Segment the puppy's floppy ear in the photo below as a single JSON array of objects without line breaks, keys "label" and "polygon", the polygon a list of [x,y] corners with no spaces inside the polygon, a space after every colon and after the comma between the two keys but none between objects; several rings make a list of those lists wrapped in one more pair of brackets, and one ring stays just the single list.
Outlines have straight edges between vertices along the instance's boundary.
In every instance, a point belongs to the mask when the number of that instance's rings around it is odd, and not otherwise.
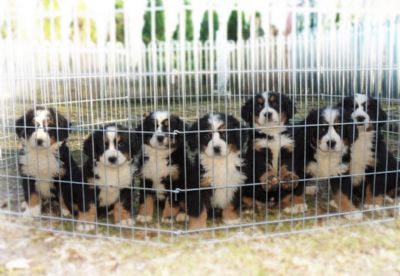
[{"label": "puppy's floppy ear", "polygon": [[[183,133],[185,124],[181,118],[177,116],[172,114],[171,116],[170,114],[170,134],[171,132],[170,137],[172,137],[172,142],[173,140],[174,145],[182,145],[183,143],[183,139],[184,135]],[[180,132],[180,133],[175,134],[171,134],[176,130]],[[184,129],[187,130],[187,128]]]},{"label": "puppy's floppy ear", "polygon": [[198,120],[192,124],[189,128],[189,132],[190,131],[186,136],[186,137],[188,144],[190,150],[193,151],[197,150],[199,146],[199,139],[198,139],[200,134],[198,133],[199,129],[199,124]]},{"label": "puppy's floppy ear", "polygon": [[25,131],[26,127],[26,123],[28,120],[27,118],[31,117],[30,114],[31,113],[34,111],[30,110],[28,112],[16,120],[15,125],[15,131],[18,137],[21,138],[25,139],[26,137],[26,133]]},{"label": "puppy's floppy ear", "polygon": [[296,107],[292,100],[287,96],[283,94],[280,94],[282,106],[281,104],[281,112],[286,112],[287,116],[285,123],[287,123],[293,116],[297,111]]},{"label": "puppy's floppy ear", "polygon": [[241,116],[243,120],[247,122],[251,127],[253,124],[253,117],[254,101],[254,97],[253,97],[249,99],[248,99],[241,109]]},{"label": "puppy's floppy ear", "polygon": [[[320,110],[316,109],[310,111],[305,120],[302,124],[306,125],[305,126],[306,130],[305,131],[306,137],[304,138],[315,144],[316,142],[317,144],[317,138],[318,140],[317,133],[318,129],[317,124],[319,123],[318,120],[318,119],[320,115]],[[300,128],[303,128],[304,126],[300,126]]]},{"label": "puppy's floppy ear", "polygon": [[133,157],[140,151],[141,145],[141,137],[139,133],[138,134],[137,129],[129,129],[128,135],[129,134],[130,152],[130,156]]},{"label": "puppy's floppy ear", "polygon": [[336,106],[337,107],[346,109],[346,111],[352,111],[354,108],[354,96],[348,96],[339,100]]},{"label": "puppy's floppy ear", "polygon": [[64,141],[68,138],[69,134],[69,128],[71,125],[67,119],[53,108],[48,108],[49,111],[51,115],[56,121],[55,123],[56,127],[57,139],[58,137],[59,141]]},{"label": "puppy's floppy ear", "polygon": [[227,120],[227,126],[228,132],[227,130],[227,135],[231,143],[232,140],[234,144],[239,146],[240,142],[240,124],[238,120],[233,116],[232,115],[228,115]]},{"label": "puppy's floppy ear", "polygon": [[345,109],[341,109],[340,107],[340,112],[342,112],[343,122],[343,139],[345,140],[347,139],[351,145],[358,137],[358,129],[351,116],[352,112]]},{"label": "puppy's floppy ear", "polygon": [[91,159],[89,160],[94,160],[95,154],[97,152],[98,152],[100,146],[103,146],[103,138],[102,140],[104,130],[95,130],[93,133],[88,136],[84,142],[83,147],[83,152]]},{"label": "puppy's floppy ear", "polygon": [[[370,118],[374,121],[378,121],[378,127],[380,128],[384,126],[386,122],[387,118],[387,113],[383,110],[381,106],[376,99],[369,97],[368,102],[369,100],[370,106],[370,107],[374,109],[375,113],[375,118]],[[368,105],[367,108],[368,110]]]}]

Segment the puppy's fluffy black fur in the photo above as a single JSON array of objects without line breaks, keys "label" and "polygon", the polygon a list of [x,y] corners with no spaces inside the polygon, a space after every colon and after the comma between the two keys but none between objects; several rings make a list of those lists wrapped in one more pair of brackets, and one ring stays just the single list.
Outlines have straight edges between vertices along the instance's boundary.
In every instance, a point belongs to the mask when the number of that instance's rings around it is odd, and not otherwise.
[{"label": "puppy's fluffy black fur", "polygon": [[[388,149],[384,137],[382,133],[382,129],[387,119],[387,114],[381,107],[377,100],[369,96],[361,94],[356,94],[353,96],[346,97],[338,103],[338,107],[343,107],[345,111],[349,113],[354,124],[354,128],[358,135],[351,147],[350,173],[352,174],[352,183],[355,188],[356,195],[364,198],[364,207],[370,207],[377,205],[383,205],[384,195],[395,197],[398,192],[398,163],[391,152]],[[387,173],[385,171],[392,171]]]},{"label": "puppy's fluffy black fur", "polygon": [[[192,181],[196,183],[196,186],[202,188],[200,197],[201,201],[202,210],[210,210],[214,208],[222,210],[222,215],[224,222],[230,224],[238,222],[238,217],[237,210],[240,205],[240,186],[246,181],[246,176],[243,170],[243,165],[240,129],[240,125],[238,120],[232,116],[221,113],[211,113],[204,116],[191,126],[191,134],[188,139],[189,145],[192,151],[196,152],[194,169],[191,175]],[[205,227],[205,220],[201,222]]]},{"label": "puppy's fluffy black fur", "polygon": [[[195,188],[194,183],[188,181],[187,174],[192,172],[192,164],[189,158],[187,158],[184,140],[183,131],[188,128],[179,117],[164,111],[157,111],[151,113],[145,117],[141,125],[138,126],[139,140],[142,144],[142,156],[139,161],[141,174],[140,207],[137,220],[141,222],[152,222],[154,201],[165,203],[162,219],[168,220],[176,217],[178,211],[184,211],[190,216],[198,216],[198,199],[194,197],[190,199],[191,193],[184,190]],[[172,192],[177,189],[183,190],[177,194]]]},{"label": "puppy's fluffy black fur", "polygon": [[[266,203],[270,206],[274,206],[279,203],[281,208],[290,212],[298,212],[305,211],[306,207],[303,197],[304,191],[303,185],[299,185],[297,179],[296,171],[293,148],[296,146],[292,134],[293,130],[288,123],[296,109],[292,101],[285,95],[274,92],[263,92],[249,99],[242,108],[241,113],[242,117],[252,129],[248,131],[248,140],[246,156],[246,163],[248,182],[255,185],[250,185],[243,189],[243,198],[254,198],[258,201]],[[292,203],[292,194],[294,200]]]},{"label": "puppy's fluffy black fur", "polygon": [[80,170],[71,155],[67,144],[69,121],[52,107],[38,107],[35,109],[31,109],[24,115],[16,120],[16,133],[22,142],[23,148],[19,154],[19,168],[22,179],[22,184],[25,201],[29,204],[26,212],[35,215],[40,215],[41,211],[41,204],[43,200],[54,198],[60,201],[61,210],[64,214],[73,212],[74,206],[79,210],[85,210],[84,203],[84,195],[82,191],[82,175]]},{"label": "puppy's fluffy black fur", "polygon": [[84,166],[84,175],[86,182],[90,184],[86,190],[87,194],[86,203],[88,206],[95,205],[99,214],[104,214],[114,209],[116,204],[121,204],[117,207],[124,210],[117,210],[122,213],[121,217],[114,216],[116,223],[128,224],[132,222],[132,196],[133,192],[132,188],[134,183],[133,176],[137,170],[138,162],[139,144],[136,136],[129,132],[127,128],[117,124],[108,124],[95,131],[85,140],[83,149],[88,158]]}]

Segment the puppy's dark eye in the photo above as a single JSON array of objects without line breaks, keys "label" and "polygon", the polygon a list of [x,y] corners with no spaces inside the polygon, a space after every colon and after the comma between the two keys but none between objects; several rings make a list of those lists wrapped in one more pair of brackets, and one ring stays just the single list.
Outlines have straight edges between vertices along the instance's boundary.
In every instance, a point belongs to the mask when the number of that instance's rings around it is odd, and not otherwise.
[{"label": "puppy's dark eye", "polygon": [[321,126],[320,128],[320,132],[326,132],[327,130],[327,126]]},{"label": "puppy's dark eye", "polygon": [[117,147],[119,148],[123,147],[123,143],[122,142],[118,142]]},{"label": "puppy's dark eye", "polygon": [[225,139],[226,135],[226,132],[224,131],[220,131],[219,134],[221,139]]},{"label": "puppy's dark eye", "polygon": [[206,132],[208,133],[205,133],[205,138],[207,139],[211,139],[212,138],[212,134],[210,132]]}]

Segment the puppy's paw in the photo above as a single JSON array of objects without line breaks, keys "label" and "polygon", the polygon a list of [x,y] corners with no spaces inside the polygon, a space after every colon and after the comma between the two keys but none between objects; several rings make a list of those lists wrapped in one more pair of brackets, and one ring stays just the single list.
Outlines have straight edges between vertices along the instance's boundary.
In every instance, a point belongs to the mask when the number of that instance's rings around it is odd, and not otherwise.
[{"label": "puppy's paw", "polygon": [[27,206],[22,214],[24,218],[30,218],[37,217],[41,215],[41,206],[39,205],[38,205],[31,207]]},{"label": "puppy's paw", "polygon": [[122,226],[131,226],[135,225],[135,220],[131,218],[126,218],[128,219],[124,219],[120,221],[117,225]]},{"label": "puppy's paw", "polygon": [[237,219],[223,219],[223,223],[226,225],[235,225],[240,223],[240,218],[235,218]]},{"label": "puppy's paw", "polygon": [[311,185],[313,186],[306,186],[305,189],[305,194],[308,195],[316,195],[317,193],[317,186],[315,185]]},{"label": "puppy's paw", "polygon": [[281,188],[285,190],[290,190],[295,189],[298,185],[298,180],[299,178],[295,173],[288,171],[284,174],[282,174],[281,181]]},{"label": "puppy's paw", "polygon": [[182,223],[182,222],[186,222],[189,221],[189,217],[186,213],[182,212],[180,212],[176,217],[176,221]]},{"label": "puppy's paw", "polygon": [[364,204],[363,206],[364,210],[371,211],[372,211],[379,215],[385,216],[389,214],[391,212],[389,212],[385,209],[380,209],[384,206],[377,204]]},{"label": "puppy's paw", "polygon": [[151,223],[153,219],[153,217],[148,215],[142,215],[138,214],[136,218],[137,222],[142,223]]},{"label": "puppy's paw", "polygon": [[329,203],[329,207],[330,206],[335,209],[339,209],[339,207],[335,201],[333,200],[332,199]]},{"label": "puppy's paw", "polygon": [[254,208],[245,208],[242,210],[242,214],[245,215],[251,216],[252,215],[255,213],[253,209]]},{"label": "puppy's paw", "polygon": [[162,217],[161,219],[161,223],[168,224],[170,224],[174,222],[175,221],[174,217]]},{"label": "puppy's paw", "polygon": [[308,207],[306,203],[302,203],[298,204],[294,204],[291,206],[284,208],[283,211],[284,212],[288,214],[297,214],[306,212],[308,209]]},{"label": "puppy's paw", "polygon": [[95,230],[95,225],[91,223],[86,223],[78,222],[76,226],[76,230],[80,232],[88,232],[94,230]]},{"label": "puppy's paw", "polygon": [[351,212],[353,213],[345,214],[344,217],[345,219],[354,221],[358,221],[363,219],[363,213],[361,212]]},{"label": "puppy's paw", "polygon": [[387,204],[394,204],[395,202],[395,201],[392,197],[385,195],[384,198],[384,202]]},{"label": "puppy's paw", "polygon": [[61,213],[63,217],[70,217],[71,215],[71,214],[69,210],[65,208],[61,208]]},{"label": "puppy's paw", "polygon": [[363,207],[365,210],[372,211],[380,208],[381,206],[377,204],[364,204]]}]

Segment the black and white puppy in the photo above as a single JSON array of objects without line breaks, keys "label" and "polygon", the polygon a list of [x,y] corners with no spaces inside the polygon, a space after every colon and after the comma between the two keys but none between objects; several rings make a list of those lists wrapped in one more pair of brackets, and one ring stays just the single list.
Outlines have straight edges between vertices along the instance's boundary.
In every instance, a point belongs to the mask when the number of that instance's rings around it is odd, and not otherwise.
[{"label": "black and white puppy", "polygon": [[22,179],[22,186],[27,207],[23,214],[30,216],[39,216],[41,212],[42,201],[54,198],[58,200],[60,205],[62,215],[66,216],[71,214],[74,205],[81,210],[84,209],[83,198],[81,188],[82,177],[81,172],[71,155],[66,142],[68,137],[68,130],[69,124],[68,120],[54,109],[47,107],[38,107],[28,111],[16,121],[16,133],[22,143],[23,147],[19,154],[19,168]]},{"label": "black and white puppy", "polygon": [[[89,211],[84,218],[89,221],[93,222],[96,217],[96,208],[99,214],[109,212],[104,212],[113,210],[114,223],[127,226],[134,224],[132,209],[132,196],[133,192],[132,188],[134,183],[133,176],[137,171],[139,146],[138,141],[134,135],[130,133],[128,129],[118,124],[108,124],[91,134],[84,142],[84,152],[89,157],[84,166],[84,174],[86,182],[90,184],[91,196],[87,198],[86,203],[89,207]],[[85,229],[81,230],[90,230],[95,226],[92,224],[81,224]]]},{"label": "black and white puppy", "polygon": [[[312,110],[301,124],[296,134],[296,144],[295,153],[298,162],[305,164],[304,171],[299,171],[299,177],[307,179],[320,179],[329,180],[332,193],[332,200],[330,204],[338,209],[342,212],[350,212],[356,210],[352,201],[352,191],[351,178],[349,175],[350,150],[352,141],[357,137],[357,130],[353,130],[351,117],[339,107],[328,106],[317,110]],[[345,214],[345,217],[349,219],[362,219],[362,213],[356,212]]]},{"label": "black and white puppy", "polygon": [[[388,195],[394,197],[397,190],[398,176],[397,170],[398,166],[396,159],[387,147],[382,133],[382,129],[387,119],[387,115],[380,106],[376,99],[363,94],[357,94],[345,98],[337,105],[351,114],[351,118],[359,135],[352,145],[350,150],[351,154],[350,171],[352,175],[352,183],[354,187],[359,188],[363,190],[364,202],[364,208],[371,209],[383,205],[386,199],[390,201],[390,198],[384,196]],[[386,171],[392,171],[387,173]]]},{"label": "black and white puppy", "polygon": [[241,151],[240,125],[238,120],[232,116],[221,113],[211,113],[204,116],[191,126],[189,143],[190,149],[196,151],[194,168],[192,176],[197,187],[206,188],[201,191],[201,199],[202,209],[196,227],[201,228],[206,226],[207,212],[211,208],[217,208],[222,210],[222,219],[225,224],[234,224],[239,223],[239,218],[237,210],[240,205],[240,197],[239,188],[245,183],[246,177],[243,167],[243,161]]},{"label": "black and white puppy", "polygon": [[[192,214],[191,204],[196,205],[196,200],[186,200],[187,192],[172,193],[172,191],[179,189],[183,190],[193,188],[193,183],[187,181],[186,168],[190,174],[191,164],[185,153],[184,135],[181,133],[186,129],[184,122],[178,117],[166,111],[157,111],[151,113],[145,117],[142,123],[137,129],[138,133],[142,133],[139,138],[142,143],[142,156],[140,159],[141,183],[140,198],[140,206],[137,221],[142,223],[151,222],[153,217],[155,202],[165,202],[165,206],[162,213],[162,222],[169,222],[176,218],[177,222],[186,220],[186,212],[190,217]],[[193,214],[197,217],[197,212]]]},{"label": "black and white puppy", "polygon": [[243,191],[243,196],[244,202],[248,205],[252,205],[252,199],[261,202],[266,203],[270,206],[277,206],[287,213],[299,213],[304,212],[308,209],[304,199],[304,190],[303,185],[298,185],[298,177],[296,173],[294,154],[295,142],[292,134],[293,130],[289,125],[289,119],[291,119],[296,109],[291,100],[285,95],[274,92],[265,92],[254,96],[247,101],[242,108],[241,113],[242,117],[252,129],[248,131],[248,143],[246,155],[246,167],[248,182],[255,185],[248,185]]}]

